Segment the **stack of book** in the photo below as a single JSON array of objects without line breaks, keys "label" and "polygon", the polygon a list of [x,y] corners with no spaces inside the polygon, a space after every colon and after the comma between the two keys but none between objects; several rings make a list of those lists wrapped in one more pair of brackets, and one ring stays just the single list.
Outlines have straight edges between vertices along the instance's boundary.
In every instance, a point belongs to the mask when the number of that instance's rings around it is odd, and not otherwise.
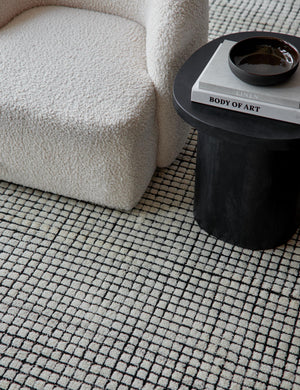
[{"label": "stack of book", "polygon": [[228,57],[230,49],[236,42],[225,40],[219,46],[193,86],[191,93],[191,101],[214,106],[226,109],[293,123],[300,124],[300,70],[299,67],[289,80],[281,84],[269,86],[256,86],[245,83],[236,77],[232,72],[228,63]]}]

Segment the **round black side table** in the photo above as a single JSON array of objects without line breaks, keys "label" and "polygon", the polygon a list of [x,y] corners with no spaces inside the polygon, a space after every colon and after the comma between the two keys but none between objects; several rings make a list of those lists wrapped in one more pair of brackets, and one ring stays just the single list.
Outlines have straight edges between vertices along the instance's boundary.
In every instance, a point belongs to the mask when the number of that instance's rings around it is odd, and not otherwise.
[{"label": "round black side table", "polygon": [[293,234],[299,225],[300,209],[300,125],[237,112],[191,102],[191,88],[219,44],[225,39],[237,41],[256,35],[281,37],[300,49],[300,38],[276,33],[256,32],[245,32],[227,35],[210,42],[194,53],[181,68],[176,77],[174,84],[173,97],[174,105],[179,115],[198,131],[194,210],[195,219],[205,231],[227,242],[249,249],[263,249],[272,248],[285,243]]}]

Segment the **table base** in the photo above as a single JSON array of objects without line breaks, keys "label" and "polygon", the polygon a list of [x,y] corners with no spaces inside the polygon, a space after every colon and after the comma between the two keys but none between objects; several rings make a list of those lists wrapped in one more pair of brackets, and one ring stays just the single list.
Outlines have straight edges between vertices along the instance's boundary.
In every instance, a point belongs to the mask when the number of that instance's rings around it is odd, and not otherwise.
[{"label": "table base", "polygon": [[299,150],[280,150],[268,149],[262,144],[239,144],[210,135],[208,131],[198,131],[197,156],[194,213],[196,221],[207,232],[227,242],[249,249],[262,249],[273,248],[286,242],[296,230],[299,222],[299,207],[300,203],[299,178],[300,154]]}]

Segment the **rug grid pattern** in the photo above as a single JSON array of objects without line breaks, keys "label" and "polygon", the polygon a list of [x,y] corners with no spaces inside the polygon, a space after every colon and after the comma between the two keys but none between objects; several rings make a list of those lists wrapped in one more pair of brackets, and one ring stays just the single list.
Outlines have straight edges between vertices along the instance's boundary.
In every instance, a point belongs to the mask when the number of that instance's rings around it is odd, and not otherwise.
[{"label": "rug grid pattern", "polygon": [[[252,251],[231,245],[206,234],[195,222],[193,216],[194,177],[197,135],[192,129],[185,149],[171,167],[157,171],[143,199],[131,213],[124,213],[5,182],[0,183],[0,390],[132,390],[201,390],[238,390],[300,390],[299,348],[300,344],[300,285],[299,280],[300,248],[299,229],[286,244],[272,250]],[[210,39],[231,32],[250,30],[275,31],[300,35],[300,4],[296,1],[213,0],[211,4]]]}]

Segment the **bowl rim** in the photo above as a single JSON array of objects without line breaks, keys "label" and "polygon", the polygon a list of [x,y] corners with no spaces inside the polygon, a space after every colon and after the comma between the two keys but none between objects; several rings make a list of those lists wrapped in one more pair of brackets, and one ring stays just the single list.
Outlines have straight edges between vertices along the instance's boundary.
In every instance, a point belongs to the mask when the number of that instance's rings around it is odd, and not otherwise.
[{"label": "bowl rim", "polygon": [[[231,65],[235,67],[241,72],[248,75],[267,79],[272,77],[281,76],[294,70],[299,64],[300,59],[300,55],[298,50],[295,46],[284,39],[273,36],[262,36],[258,35],[256,36],[250,37],[239,41],[234,44],[231,48],[228,55],[229,60]],[[233,54],[241,45],[242,47],[250,41],[255,42],[255,41],[264,43],[263,41],[275,42],[280,43],[286,47],[292,55],[293,61],[292,65],[289,69],[282,72],[275,72],[271,74],[263,74],[255,72],[250,72],[246,70],[241,68],[234,60]],[[273,45],[274,49],[280,47],[280,45]]]}]

